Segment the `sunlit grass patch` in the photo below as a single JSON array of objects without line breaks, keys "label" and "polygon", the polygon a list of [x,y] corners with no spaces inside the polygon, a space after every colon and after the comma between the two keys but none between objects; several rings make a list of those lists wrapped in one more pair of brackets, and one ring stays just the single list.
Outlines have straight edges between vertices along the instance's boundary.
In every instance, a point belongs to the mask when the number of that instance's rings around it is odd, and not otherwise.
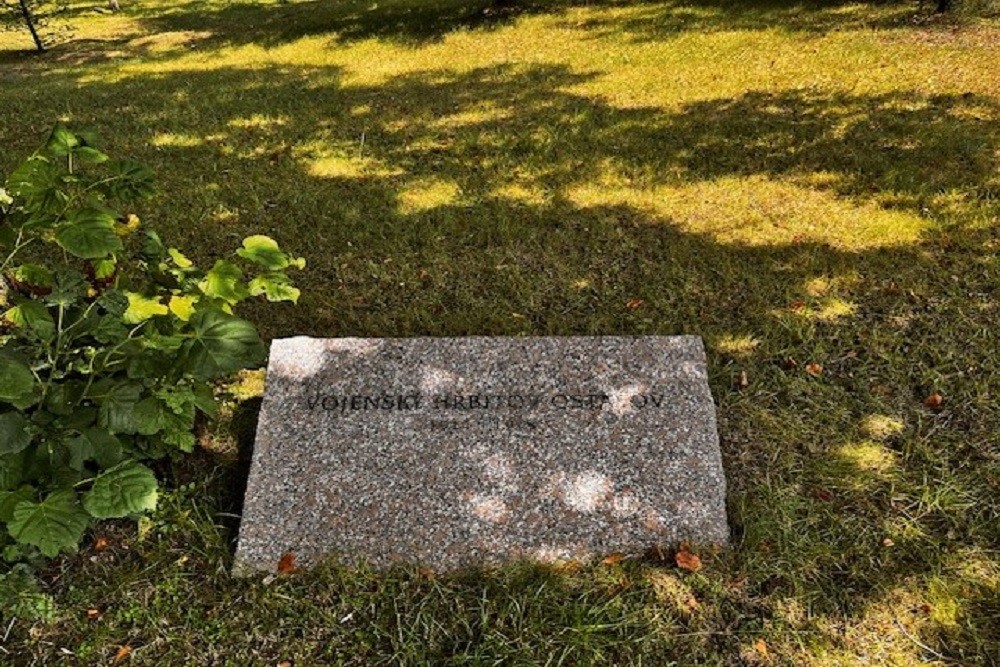
[{"label": "sunlit grass patch", "polygon": [[837,450],[837,454],[854,465],[860,470],[883,473],[891,471],[896,465],[896,458],[894,453],[878,443],[868,441],[844,444]]},{"label": "sunlit grass patch", "polygon": [[410,214],[456,203],[460,195],[460,188],[455,182],[430,178],[406,183],[400,190],[398,195],[400,212],[404,214]]},{"label": "sunlit grass patch", "polygon": [[649,190],[633,188],[623,184],[608,187],[595,184],[576,185],[567,193],[572,202],[582,207],[629,205],[642,209],[652,218],[692,233],[707,234],[719,242],[746,245],[788,245],[807,242],[820,243],[847,250],[912,244],[928,226],[927,221],[912,213],[882,208],[875,204],[846,200],[829,192],[801,186],[793,181],[781,181],[762,178],[725,177],[709,181],[663,186]]},{"label": "sunlit grass patch", "polygon": [[165,133],[161,133],[151,137],[150,144],[157,147],[186,148],[191,148],[199,146],[205,142],[204,138],[183,134]]}]

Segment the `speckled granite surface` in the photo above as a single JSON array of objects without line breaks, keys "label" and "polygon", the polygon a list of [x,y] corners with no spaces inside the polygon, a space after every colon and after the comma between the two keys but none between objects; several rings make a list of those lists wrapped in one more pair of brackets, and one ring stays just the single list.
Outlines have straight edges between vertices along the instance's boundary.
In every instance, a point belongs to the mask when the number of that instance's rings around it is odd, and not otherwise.
[{"label": "speckled granite surface", "polygon": [[402,560],[440,570],[523,557],[551,560],[596,557],[614,552],[638,553],[656,544],[670,546],[682,541],[726,544],[725,484],[716,429],[715,408],[707,383],[702,343],[698,337],[611,337],[340,339],[295,338],[274,340],[233,571],[274,570],[284,552],[295,551],[297,564],[307,566],[326,555],[383,566]]}]

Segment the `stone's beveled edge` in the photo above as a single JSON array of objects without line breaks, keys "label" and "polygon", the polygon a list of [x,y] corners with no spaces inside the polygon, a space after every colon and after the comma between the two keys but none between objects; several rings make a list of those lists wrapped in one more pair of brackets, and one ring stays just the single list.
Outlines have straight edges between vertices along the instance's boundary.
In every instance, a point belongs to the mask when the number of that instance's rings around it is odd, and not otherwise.
[{"label": "stone's beveled edge", "polygon": [[364,356],[375,353],[382,344],[409,345],[417,346],[435,341],[444,341],[450,344],[461,342],[486,348],[507,344],[528,344],[538,341],[557,341],[567,346],[600,344],[605,341],[619,343],[648,341],[663,344],[665,348],[689,353],[690,357],[674,359],[678,362],[706,363],[706,354],[702,337],[693,335],[649,335],[645,336],[521,336],[517,337],[485,336],[366,338],[358,337],[324,338],[300,336],[273,339],[271,343],[267,373],[277,372],[283,375],[310,376],[319,371],[324,363],[317,356],[332,353],[342,353],[354,356]]},{"label": "stone's beveled edge", "polygon": [[[268,369],[268,377],[282,376],[286,379],[306,379],[332,364],[329,354],[344,353],[354,356],[363,356],[376,352],[384,343],[420,346],[436,342],[463,343],[488,349],[511,344],[529,345],[534,341],[556,341],[570,348],[575,344],[599,350],[603,341],[621,345],[631,342],[649,342],[662,345],[665,352],[671,352],[667,367],[678,367],[685,372],[693,365],[712,410],[711,417],[705,424],[705,434],[711,440],[707,454],[720,474],[719,484],[714,488],[719,511],[718,521],[712,521],[700,539],[680,535],[663,542],[654,542],[634,548],[675,548],[682,540],[702,545],[729,546],[731,538],[726,500],[728,488],[722,460],[715,402],[707,382],[706,356],[703,338],[694,335],[655,336],[546,336],[514,337],[492,336],[384,338],[319,338],[303,336],[276,339],[272,341]],[[277,565],[249,558],[254,550],[247,547],[241,529],[231,571],[234,577],[244,577],[260,572],[274,572]],[[283,413],[276,403],[280,397],[268,393],[266,388],[260,416],[260,426],[265,428],[268,421],[282,418]],[[329,558],[335,558],[343,563],[357,565],[372,561],[363,555],[347,557],[332,546],[324,555],[305,565],[310,567]],[[468,567],[490,566],[521,560],[539,560],[529,556],[520,555],[476,563],[471,562],[442,567],[440,571],[452,571]],[[268,479],[257,455],[258,448],[267,438],[258,437],[263,429],[259,428],[247,488],[251,488],[252,481],[258,477]],[[582,560],[591,560],[607,554],[589,552]]]}]

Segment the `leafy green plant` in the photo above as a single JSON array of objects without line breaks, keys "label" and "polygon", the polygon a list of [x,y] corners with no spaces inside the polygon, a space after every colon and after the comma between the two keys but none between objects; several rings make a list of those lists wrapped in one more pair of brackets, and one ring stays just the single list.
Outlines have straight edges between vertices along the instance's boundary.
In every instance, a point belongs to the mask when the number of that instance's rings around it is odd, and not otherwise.
[{"label": "leafy green plant", "polygon": [[[249,236],[231,259],[220,259],[203,272],[176,248],[166,247],[155,232],[138,233],[139,221],[135,215],[122,215],[112,205],[126,205],[153,193],[151,171],[137,163],[109,160],[92,135],[56,126],[44,148],[15,169],[0,192],[0,527],[0,541],[6,560],[22,560],[74,550],[93,519],[133,516],[154,508],[157,500],[157,479],[144,462],[175,452],[191,452],[197,443],[193,430],[197,414],[214,414],[213,383],[232,372],[261,364],[266,350],[253,325],[233,314],[234,306],[253,296],[272,301],[297,301],[299,294],[286,273],[290,267],[304,268],[304,259],[289,256],[268,236]],[[240,265],[254,269],[248,276]]]}]

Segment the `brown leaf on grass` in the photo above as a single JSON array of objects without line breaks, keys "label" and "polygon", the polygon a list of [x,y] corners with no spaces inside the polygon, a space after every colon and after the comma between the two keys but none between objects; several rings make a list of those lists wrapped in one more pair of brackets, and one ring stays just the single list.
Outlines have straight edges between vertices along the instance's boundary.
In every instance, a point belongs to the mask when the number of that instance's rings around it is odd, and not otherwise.
[{"label": "brown leaf on grass", "polygon": [[128,645],[124,645],[119,647],[111,663],[113,665],[117,665],[127,659],[131,655],[133,648]]},{"label": "brown leaf on grass", "polygon": [[794,300],[789,306],[790,310],[795,312],[800,311],[806,307],[806,302],[802,300]]},{"label": "brown leaf on grass", "polygon": [[928,396],[927,396],[923,402],[926,407],[933,409],[935,409],[941,406],[944,400],[943,396],[936,392],[935,392]]},{"label": "brown leaf on grass", "polygon": [[100,611],[96,608],[91,607],[87,609],[86,613],[88,620],[94,621],[99,619],[102,615]]},{"label": "brown leaf on grass", "polygon": [[758,654],[762,657],[766,657],[769,655],[769,651],[768,647],[766,643],[763,639],[758,638],[754,643],[754,648]]},{"label": "brown leaf on grass", "polygon": [[810,376],[818,377],[823,374],[824,369],[822,365],[815,362],[811,362],[805,366],[805,370]]},{"label": "brown leaf on grass", "polygon": [[690,552],[688,546],[682,543],[680,549],[675,556],[675,561],[678,568],[692,572],[698,571],[701,567],[701,561],[698,555]]},{"label": "brown leaf on grass", "polygon": [[612,566],[620,564],[625,558],[624,554],[620,552],[616,552],[609,555],[602,559],[601,564],[608,566]]},{"label": "brown leaf on grass", "polygon": [[433,569],[426,567],[420,567],[416,570],[419,576],[425,579],[431,580],[436,578],[436,573]]},{"label": "brown leaf on grass", "polygon": [[278,663],[277,667],[293,667],[294,663],[291,661],[287,660],[283,660]]},{"label": "brown leaf on grass", "polygon": [[641,299],[630,299],[626,304],[627,308],[632,309],[637,309],[644,305],[645,301]]},{"label": "brown leaf on grass", "polygon": [[110,545],[109,540],[104,536],[98,536],[95,540],[93,546],[94,551],[101,552],[107,549]]},{"label": "brown leaf on grass", "polygon": [[296,561],[296,557],[294,551],[286,551],[281,557],[277,565],[277,571],[280,573],[287,574],[297,572]]},{"label": "brown leaf on grass", "polygon": [[826,489],[818,488],[814,488],[811,492],[812,497],[823,502],[828,502],[833,501],[834,497],[833,493]]}]

